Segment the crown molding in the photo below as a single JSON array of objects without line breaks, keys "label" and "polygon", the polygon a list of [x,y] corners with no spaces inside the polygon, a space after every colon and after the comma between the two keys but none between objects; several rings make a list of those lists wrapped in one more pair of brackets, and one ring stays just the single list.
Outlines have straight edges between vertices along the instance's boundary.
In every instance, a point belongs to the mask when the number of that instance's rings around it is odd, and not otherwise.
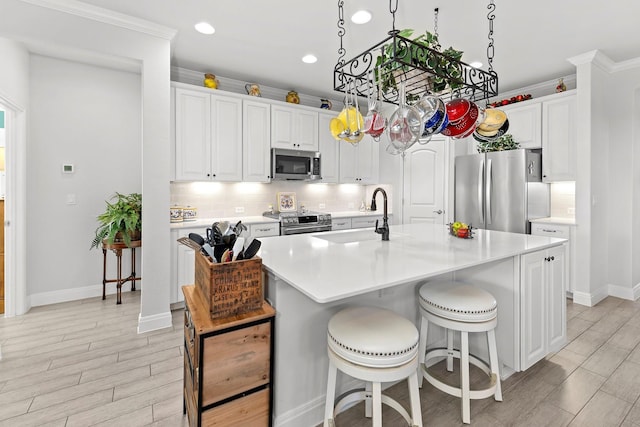
[{"label": "crown molding", "polygon": [[611,73],[616,71],[616,63],[614,62],[607,56],[598,50],[594,50],[589,52],[569,58],[567,60],[576,66],[587,64],[592,64],[596,66],[607,73]]},{"label": "crown molding", "polygon": [[21,0],[23,2],[50,9],[92,20],[142,33],[167,40],[172,40],[177,33],[177,30],[148,21],[88,4],[75,0]]}]

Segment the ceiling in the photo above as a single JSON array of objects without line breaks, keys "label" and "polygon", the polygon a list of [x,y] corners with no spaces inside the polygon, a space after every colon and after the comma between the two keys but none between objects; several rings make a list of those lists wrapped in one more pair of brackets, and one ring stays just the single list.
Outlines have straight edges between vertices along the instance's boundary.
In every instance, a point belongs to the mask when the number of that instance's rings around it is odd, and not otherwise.
[{"label": "ceiling", "polygon": [[[337,33],[338,1],[280,0],[276,1],[246,0],[225,3],[211,0],[82,0],[87,3],[143,19],[178,30],[172,44],[172,65],[192,70],[318,96],[331,96],[333,92],[333,69],[338,56],[339,39]],[[499,90],[503,92],[575,73],[567,58],[597,49],[616,62],[640,57],[640,26],[632,10],[638,8],[634,0],[568,0],[506,1],[496,0],[494,28],[495,48],[494,68],[499,76]],[[419,32],[426,30],[434,31],[434,7],[439,7],[438,29],[441,45],[445,48],[451,46],[464,51],[463,62],[481,61],[487,66],[486,54],[488,41],[487,1],[461,0],[399,1],[396,22],[396,29],[412,28]],[[383,40],[392,26],[389,2],[382,0],[344,0],[344,16],[347,21],[344,45],[348,60]],[[373,21],[364,25],[353,25],[348,19],[354,11],[363,7],[373,13]],[[215,34],[208,36],[195,32],[193,24],[206,20],[216,28]],[[310,52],[318,57],[316,64],[304,64],[300,58]]]}]

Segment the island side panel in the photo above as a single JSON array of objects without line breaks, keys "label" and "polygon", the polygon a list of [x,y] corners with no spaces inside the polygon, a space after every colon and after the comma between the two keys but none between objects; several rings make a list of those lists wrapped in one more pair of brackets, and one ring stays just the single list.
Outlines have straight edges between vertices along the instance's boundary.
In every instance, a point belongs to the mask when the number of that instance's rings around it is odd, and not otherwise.
[{"label": "island side panel", "polygon": [[[454,272],[455,280],[475,285],[491,293],[496,300],[498,308],[498,323],[495,330],[502,379],[509,376],[515,371],[520,371],[520,285],[520,255],[506,259]],[[470,347],[476,356],[489,361],[486,337],[482,334],[470,334]]]}]

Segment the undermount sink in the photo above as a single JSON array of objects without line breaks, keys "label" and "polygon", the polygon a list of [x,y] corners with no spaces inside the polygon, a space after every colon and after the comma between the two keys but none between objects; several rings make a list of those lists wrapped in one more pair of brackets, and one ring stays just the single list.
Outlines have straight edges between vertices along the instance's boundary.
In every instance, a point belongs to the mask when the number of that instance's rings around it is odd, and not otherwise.
[{"label": "undermount sink", "polygon": [[[312,237],[335,243],[339,243],[343,244],[376,240],[381,240],[381,235],[376,233],[371,229],[364,230],[354,231],[331,233],[332,232],[317,234]],[[391,233],[389,238],[392,240],[399,237],[405,237],[407,234]]]}]

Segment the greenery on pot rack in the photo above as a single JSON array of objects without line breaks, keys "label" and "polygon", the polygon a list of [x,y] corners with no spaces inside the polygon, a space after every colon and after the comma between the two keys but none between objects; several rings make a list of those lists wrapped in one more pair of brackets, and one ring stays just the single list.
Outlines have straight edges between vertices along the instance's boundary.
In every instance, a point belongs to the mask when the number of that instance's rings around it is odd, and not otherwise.
[{"label": "greenery on pot rack", "polygon": [[514,141],[511,134],[505,134],[495,139],[484,142],[477,141],[477,152],[482,153],[496,151],[500,151],[511,150],[520,148],[519,143]]},{"label": "greenery on pot rack", "polygon": [[95,231],[95,236],[91,244],[91,249],[96,248],[106,239],[106,243],[123,242],[129,247],[132,240],[139,240],[141,231],[142,194],[137,193],[125,194],[117,193],[110,199],[113,202],[106,201],[106,211],[96,217],[99,224]]},{"label": "greenery on pot rack", "polygon": [[[438,40],[438,35],[427,31],[412,39],[408,38],[414,33],[414,29],[405,29],[398,32],[396,37],[391,38],[392,42],[384,46],[381,55],[377,57],[375,71],[377,80],[381,82],[381,87],[384,93],[392,90],[397,91],[399,81],[407,80],[414,84],[417,74],[412,71],[418,67],[426,72],[426,80],[419,83],[433,93],[438,93],[448,89],[454,90],[464,86],[461,64],[463,52],[450,47],[443,51]],[[408,101],[419,98],[419,94],[408,94]],[[425,74],[421,73],[420,79],[425,80]]]}]

